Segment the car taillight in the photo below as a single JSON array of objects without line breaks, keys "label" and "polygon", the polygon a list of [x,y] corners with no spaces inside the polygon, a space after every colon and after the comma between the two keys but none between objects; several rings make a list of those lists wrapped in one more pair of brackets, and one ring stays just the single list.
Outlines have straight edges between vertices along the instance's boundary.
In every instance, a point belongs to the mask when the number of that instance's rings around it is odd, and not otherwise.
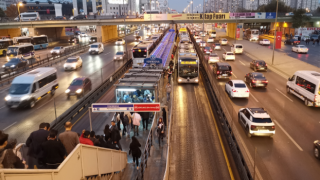
[{"label": "car taillight", "polygon": [[217,74],[220,74],[220,71],[217,71]]},{"label": "car taillight", "polygon": [[252,79],[252,83],[255,83],[257,81],[253,80]]},{"label": "car taillight", "polygon": [[249,93],[251,91],[248,90],[244,91]]},{"label": "car taillight", "polygon": [[268,80],[266,80],[262,82],[268,83]]},{"label": "car taillight", "polygon": [[132,52],[135,52],[135,50],[132,50]]},{"label": "car taillight", "polygon": [[233,92],[237,92],[237,90],[233,89],[232,90]]},{"label": "car taillight", "polygon": [[203,50],[206,51],[206,49]]},{"label": "car taillight", "polygon": [[264,65],[267,66],[267,64]]},{"label": "car taillight", "polygon": [[230,75],[231,74],[234,72],[230,71]]},{"label": "car taillight", "polygon": [[256,65],[257,66],[259,66],[258,62]]},{"label": "car taillight", "polygon": [[272,129],[275,129],[275,126],[272,126]]},{"label": "car taillight", "polygon": [[147,50],[144,50],[144,52],[147,52]]},{"label": "car taillight", "polygon": [[254,130],[256,127],[257,126],[251,125],[251,130]]}]

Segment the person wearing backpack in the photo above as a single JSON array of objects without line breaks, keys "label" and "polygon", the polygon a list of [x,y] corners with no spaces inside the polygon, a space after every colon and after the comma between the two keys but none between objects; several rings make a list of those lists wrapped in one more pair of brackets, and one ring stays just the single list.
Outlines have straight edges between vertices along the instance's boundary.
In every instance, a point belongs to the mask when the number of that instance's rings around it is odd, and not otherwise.
[{"label": "person wearing backpack", "polygon": [[132,137],[132,142],[130,144],[129,156],[131,153],[133,158],[133,163],[136,163],[137,169],[138,171],[139,167],[139,159],[141,156],[141,151],[140,149],[141,145],[135,136]]},{"label": "person wearing backpack", "polygon": [[132,116],[130,112],[125,112],[124,115],[124,122],[125,120],[127,127],[126,125],[127,129],[127,136],[130,137],[131,130],[132,126]]}]

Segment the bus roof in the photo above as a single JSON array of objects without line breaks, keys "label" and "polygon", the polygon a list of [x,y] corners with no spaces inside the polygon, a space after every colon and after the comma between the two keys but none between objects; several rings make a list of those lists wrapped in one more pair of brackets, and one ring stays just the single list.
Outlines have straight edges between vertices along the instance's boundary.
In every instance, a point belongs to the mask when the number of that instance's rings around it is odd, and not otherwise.
[{"label": "bus roof", "polygon": [[0,43],[2,41],[14,41],[11,39],[0,39]]},{"label": "bus roof", "polygon": [[8,47],[23,47],[32,46],[32,47],[34,46],[30,43],[20,43],[22,44],[13,45]]},{"label": "bus roof", "polygon": [[12,84],[31,84],[35,81],[37,81],[45,76],[47,76],[56,72],[56,68],[50,67],[42,67],[33,70],[21,75],[16,77],[12,82]]}]

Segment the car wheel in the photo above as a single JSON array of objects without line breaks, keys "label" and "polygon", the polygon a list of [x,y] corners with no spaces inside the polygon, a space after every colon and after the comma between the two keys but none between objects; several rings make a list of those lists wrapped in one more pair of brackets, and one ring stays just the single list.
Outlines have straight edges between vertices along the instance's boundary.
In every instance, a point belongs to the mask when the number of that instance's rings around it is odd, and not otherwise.
[{"label": "car wheel", "polygon": [[246,128],[247,133],[247,137],[251,138],[253,136],[250,134],[249,127]]},{"label": "car wheel", "polygon": [[231,94],[231,92],[228,93],[228,94],[231,100],[233,98]]},{"label": "car wheel", "polygon": [[29,104],[29,107],[32,108],[35,106],[35,101],[36,100],[32,99]]},{"label": "car wheel", "polygon": [[319,149],[316,147],[314,147],[314,154],[317,159],[320,159],[319,153]]},{"label": "car wheel", "polygon": [[305,105],[308,106],[309,106],[309,102],[305,97]]},{"label": "car wheel", "polygon": [[289,86],[288,88],[287,86],[286,90],[288,94],[291,94]]},{"label": "car wheel", "polygon": [[51,92],[51,96],[54,96],[55,92],[55,89],[52,89]]}]

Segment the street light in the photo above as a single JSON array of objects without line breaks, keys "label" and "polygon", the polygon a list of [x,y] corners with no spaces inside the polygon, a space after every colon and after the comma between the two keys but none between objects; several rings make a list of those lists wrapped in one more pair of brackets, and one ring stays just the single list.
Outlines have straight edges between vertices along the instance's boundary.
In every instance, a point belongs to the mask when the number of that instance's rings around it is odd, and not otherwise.
[{"label": "street light", "polygon": [[[191,13],[192,11],[191,15],[192,13],[192,27],[193,25],[193,17],[194,19],[193,10],[193,1],[188,2],[190,1],[187,2],[190,3],[191,3],[192,7]],[[189,6],[189,5],[188,4],[188,6]]]},{"label": "street light", "polygon": [[21,20],[21,16],[19,7],[24,5],[20,2],[20,3],[17,4],[18,11],[19,15],[20,25],[20,29],[21,35],[22,37],[22,29]]}]

